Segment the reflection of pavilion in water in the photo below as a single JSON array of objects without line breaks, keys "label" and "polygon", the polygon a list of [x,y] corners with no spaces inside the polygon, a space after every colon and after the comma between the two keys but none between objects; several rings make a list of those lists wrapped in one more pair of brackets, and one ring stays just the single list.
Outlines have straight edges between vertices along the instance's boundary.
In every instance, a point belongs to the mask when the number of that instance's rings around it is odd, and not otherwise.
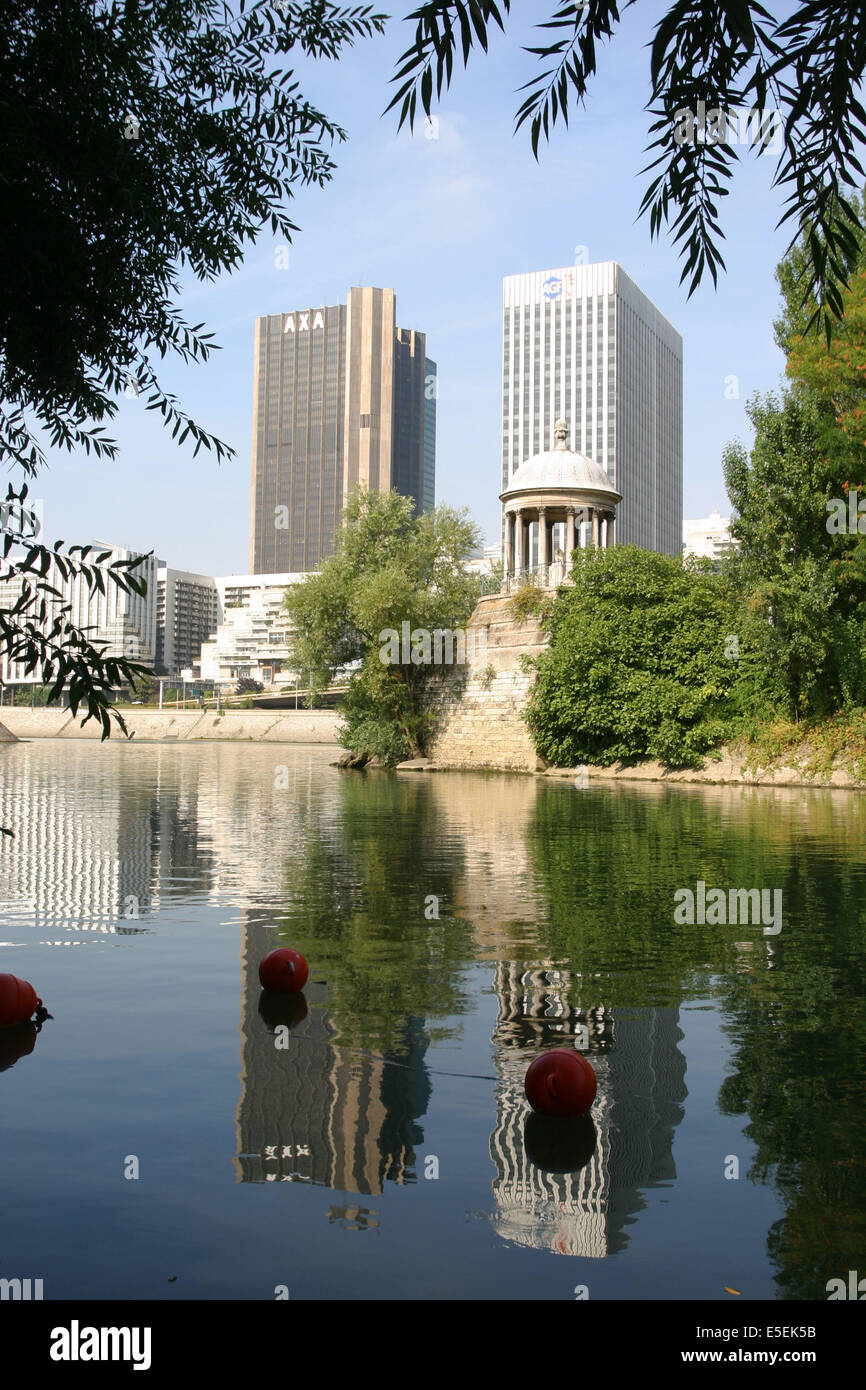
[{"label": "reflection of pavilion in water", "polygon": [[310,1182],[342,1191],[363,1194],[380,1193],[386,1181],[403,1183],[415,1181],[416,1148],[424,1138],[417,1119],[426,1112],[432,1088],[422,1059],[427,1047],[421,1019],[407,1019],[406,1046],[399,1055],[382,1058],[360,1055],[336,1044],[337,1029],[323,1006],[327,987],[310,982],[304,990],[310,1013],[288,1035],[288,1047],[277,1049],[275,1035],[259,1013],[258,961],[281,943],[272,930],[247,922],[242,931],[241,1095],[237,1112],[237,1179],[243,1182],[290,1181]]},{"label": "reflection of pavilion in water", "polygon": [[[547,965],[528,967],[504,962],[496,966],[495,985],[500,1007],[494,1032],[497,1120],[489,1148],[497,1171],[492,1187],[496,1206],[493,1225],[502,1236],[521,1244],[582,1257],[603,1257],[624,1248],[627,1238],[623,1229],[646,1204],[639,1189],[675,1179],[672,1151],[673,1130],[683,1115],[685,1060],[679,1049],[678,1010],[671,1008],[645,1008],[614,1020],[602,1007],[581,1012],[568,1003],[572,972]],[[527,1065],[539,1051],[556,1044],[572,1048],[579,1025],[587,1030],[589,1043],[579,1049],[589,1056],[598,1080],[598,1095],[591,1112],[597,1135],[596,1149],[587,1163],[576,1172],[557,1173],[541,1170],[525,1153],[524,1125],[528,1110],[523,1086]]]}]

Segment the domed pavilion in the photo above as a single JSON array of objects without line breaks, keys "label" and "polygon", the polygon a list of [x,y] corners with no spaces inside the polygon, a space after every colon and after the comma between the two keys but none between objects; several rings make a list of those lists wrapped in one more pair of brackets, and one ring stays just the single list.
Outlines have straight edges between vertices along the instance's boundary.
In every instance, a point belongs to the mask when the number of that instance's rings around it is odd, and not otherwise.
[{"label": "domed pavilion", "polygon": [[568,425],[561,418],[554,426],[555,448],[531,457],[520,465],[500,497],[505,509],[505,558],[503,588],[505,592],[530,578],[543,587],[558,587],[569,573],[574,548],[603,547],[614,545],[616,508],[623,496],[615,489],[604,469],[590,457],[567,448]]}]

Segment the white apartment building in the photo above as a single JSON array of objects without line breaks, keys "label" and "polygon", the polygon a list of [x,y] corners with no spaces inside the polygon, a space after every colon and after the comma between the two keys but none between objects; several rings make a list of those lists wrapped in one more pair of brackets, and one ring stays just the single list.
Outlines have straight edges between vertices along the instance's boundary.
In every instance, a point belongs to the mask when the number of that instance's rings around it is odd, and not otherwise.
[{"label": "white apartment building", "polygon": [[[61,598],[45,595],[47,612],[44,627],[49,630],[55,617],[67,605],[71,606],[66,620],[86,631],[84,635],[108,657],[124,658],[149,667],[153,665],[156,649],[157,626],[156,560],[152,554],[144,557],[133,573],[147,582],[146,595],[124,591],[106,577],[104,593],[90,588],[81,574],[64,579],[53,562],[45,578],[59,591]],[[25,673],[23,661],[11,661],[7,651],[0,654],[0,680],[4,685],[43,684],[42,666]],[[25,577],[8,573],[8,564],[0,572],[0,605],[7,610],[13,606],[23,589]],[[83,562],[92,565],[96,556],[109,551],[103,569],[116,560],[142,556],[143,552],[96,540],[91,543],[93,549]],[[35,611],[29,619],[35,622]]]},{"label": "white apartment building", "polygon": [[288,671],[286,646],[291,627],[282,609],[285,590],[289,585],[302,582],[309,576],[303,573],[233,575],[218,577],[214,581],[219,599],[221,619],[212,637],[202,644],[199,659],[192,664],[196,678],[218,684],[230,684],[243,677],[248,677],[265,685],[294,682],[294,672]]},{"label": "white apartment building", "polygon": [[695,556],[703,556],[716,561],[739,543],[730,536],[730,517],[723,517],[719,511],[715,510],[708,517],[692,520],[684,520],[682,524],[682,547],[684,557]]},{"label": "white apartment building", "polygon": [[599,463],[623,498],[617,509],[616,540],[673,555],[681,553],[682,484],[682,336],[614,260],[609,261],[506,276],[503,281],[502,396],[502,492],[524,460],[554,448],[554,423],[561,417],[568,423],[567,447]]},{"label": "white apartment building", "polygon": [[177,678],[183,669],[191,667],[198,656],[202,645],[216,630],[222,616],[220,597],[213,577],[171,568],[158,561],[157,580],[157,620],[156,671],[164,671],[170,678]]}]

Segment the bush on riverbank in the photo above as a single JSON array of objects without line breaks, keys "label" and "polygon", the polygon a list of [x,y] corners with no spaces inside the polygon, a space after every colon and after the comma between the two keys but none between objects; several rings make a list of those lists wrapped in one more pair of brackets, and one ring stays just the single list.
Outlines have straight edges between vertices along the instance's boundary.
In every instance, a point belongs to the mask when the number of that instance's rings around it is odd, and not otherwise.
[{"label": "bush on riverbank", "polygon": [[726,644],[734,618],[732,596],[724,580],[705,562],[687,562],[627,545],[601,551],[577,551],[572,572],[573,586],[561,588],[549,620],[552,644],[535,662],[538,674],[525,715],[539,754],[560,767],[655,757],[670,766],[699,766],[703,754],[718,746],[730,731],[737,671]]}]

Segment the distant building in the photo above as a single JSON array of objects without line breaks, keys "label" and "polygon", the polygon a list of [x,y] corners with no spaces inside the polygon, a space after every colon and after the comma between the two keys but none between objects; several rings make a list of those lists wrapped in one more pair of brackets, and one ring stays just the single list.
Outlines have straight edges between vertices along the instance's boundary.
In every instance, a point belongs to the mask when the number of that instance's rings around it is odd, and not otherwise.
[{"label": "distant building", "polygon": [[286,587],[304,581],[307,576],[302,573],[225,575],[214,579],[221,619],[191,664],[200,680],[229,685],[245,677],[267,685],[295,678],[288,665],[287,642],[292,630],[282,608]]},{"label": "distant building", "polygon": [[221,617],[220,599],[214,578],[168,567],[160,562],[157,571],[157,622],[155,670],[176,679],[184,669],[190,668],[198,657],[203,643],[216,631]]},{"label": "distant building", "polygon": [[731,517],[724,517],[715,509],[708,517],[695,520],[684,520],[682,524],[682,545],[684,557],[701,556],[717,561],[730,550],[739,544],[730,534]]},{"label": "distant building", "polygon": [[490,574],[494,565],[499,565],[501,558],[501,548],[499,543],[495,542],[484,546],[481,550],[472,555],[465,563],[465,567],[469,572],[484,575]]},{"label": "distant building", "polygon": [[414,499],[417,514],[433,504],[435,461],[435,364],[427,359],[425,334],[396,325],[396,298],[393,290],[359,286],[348,291],[347,303],[256,318],[255,337],[250,566],[258,574],[309,572],[333,554],[345,501],[359,483],[379,492],[395,490]]},{"label": "distant building", "polygon": [[[46,616],[43,628],[48,631],[57,615],[68,605],[67,621],[86,631],[85,637],[107,657],[124,658],[151,668],[155,658],[157,639],[157,561],[152,554],[145,557],[132,573],[146,581],[147,593],[126,592],[110,581],[106,580],[104,593],[89,587],[82,575],[72,575],[66,580],[53,562],[44,578],[59,592],[60,597],[45,594]],[[41,665],[28,673],[20,661],[12,662],[5,650],[0,657],[0,680],[5,685],[44,683]],[[109,551],[103,568],[117,560],[141,557],[143,552],[96,540],[91,542],[93,549],[86,561],[92,564],[96,555]],[[14,574],[4,579],[0,574],[0,602],[7,611],[21,594],[25,578]]]},{"label": "distant building", "polygon": [[[567,449],[597,465],[623,500],[617,512],[616,539],[619,544],[632,544],[672,555],[679,554],[682,507],[682,336],[615,261],[505,276],[503,283],[502,412],[502,493],[508,492],[515,474],[524,462],[553,449],[556,422],[563,417],[568,423]],[[538,520],[531,521],[523,565],[539,564]]]}]

